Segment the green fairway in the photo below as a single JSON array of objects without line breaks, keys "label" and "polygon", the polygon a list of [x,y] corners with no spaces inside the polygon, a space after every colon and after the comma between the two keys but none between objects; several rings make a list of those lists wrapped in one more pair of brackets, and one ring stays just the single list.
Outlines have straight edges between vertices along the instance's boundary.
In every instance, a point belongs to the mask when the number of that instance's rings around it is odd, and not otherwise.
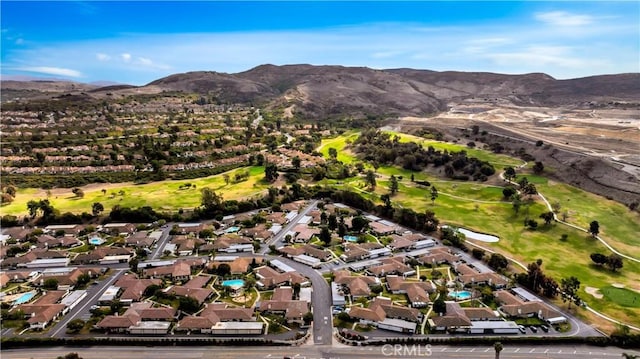
[{"label": "green fairway", "polygon": [[617,288],[613,286],[606,286],[608,287],[601,288],[600,291],[606,298],[623,306],[628,307],[640,307],[640,293],[624,288]]},{"label": "green fairway", "polygon": [[[185,180],[168,180],[138,185],[131,183],[103,184],[97,184],[81,187],[84,192],[84,198],[76,198],[70,189],[52,189],[49,199],[53,206],[61,212],[70,212],[74,213],[91,212],[93,202],[101,202],[107,212],[115,205],[130,207],[150,206],[156,210],[173,211],[193,208],[200,205],[200,188],[209,187],[221,194],[224,199],[241,199],[261,194],[269,185],[263,181],[265,167],[255,166],[243,168],[249,169],[250,173],[249,179],[243,182],[226,184],[224,180],[223,174],[202,178]],[[2,214],[24,215],[28,214],[26,203],[30,200],[47,199],[47,192],[43,189],[29,189],[19,189],[14,202],[1,208]],[[243,169],[237,169],[226,172],[232,179],[234,173]],[[190,187],[184,186],[191,183]],[[107,193],[102,193],[104,188]]]}]

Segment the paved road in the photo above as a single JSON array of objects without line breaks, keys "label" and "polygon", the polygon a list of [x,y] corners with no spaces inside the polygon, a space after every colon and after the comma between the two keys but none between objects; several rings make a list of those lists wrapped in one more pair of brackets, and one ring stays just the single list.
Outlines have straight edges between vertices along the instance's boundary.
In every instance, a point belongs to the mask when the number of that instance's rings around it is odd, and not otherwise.
[{"label": "paved road", "polygon": [[171,222],[165,224],[161,229],[163,233],[155,245],[156,247],[148,257],[147,260],[153,260],[157,258],[163,254],[164,248],[167,243],[169,239],[169,234],[174,224],[175,223]]},{"label": "paved road", "polygon": [[307,215],[311,210],[315,208],[319,200],[313,200],[301,211],[300,211],[296,217],[285,226],[272,238],[265,243],[262,247],[259,253],[264,254],[268,252],[270,245],[274,245],[278,247],[283,245],[283,240],[287,233],[301,220],[303,216]]},{"label": "paved road", "polygon": [[52,337],[61,337],[66,335],[66,325],[72,320],[76,318],[80,318],[89,314],[90,306],[96,304],[97,301],[104,292],[108,286],[112,285],[127,268],[121,268],[119,269],[115,269],[112,275],[95,286],[90,286],[87,290],[87,296],[61,320],[50,329],[49,334]]},{"label": "paved road", "polygon": [[[399,348],[399,352],[392,346],[364,347],[327,347],[307,346],[290,348],[280,347],[200,347],[140,347],[78,347],[31,348],[15,350],[2,350],[2,359],[52,359],[70,352],[77,352],[83,359],[108,359],[115,358],[142,359],[146,358],[163,359],[266,359],[282,358],[286,356],[296,359],[356,359],[411,358],[429,357],[436,358],[457,358],[472,359],[495,358],[493,346],[469,346],[461,347],[451,346],[415,347]],[[539,347],[506,345],[500,356],[503,359],[582,359],[603,359],[620,358],[622,353],[640,355],[640,352],[612,347],[566,346],[553,346]]]},{"label": "paved road", "polygon": [[332,300],[330,287],[324,278],[319,272],[305,265],[286,258],[277,258],[295,269],[300,273],[310,279],[313,290],[312,294],[313,322],[313,342],[317,345],[331,345],[332,341],[332,319],[331,310]]}]

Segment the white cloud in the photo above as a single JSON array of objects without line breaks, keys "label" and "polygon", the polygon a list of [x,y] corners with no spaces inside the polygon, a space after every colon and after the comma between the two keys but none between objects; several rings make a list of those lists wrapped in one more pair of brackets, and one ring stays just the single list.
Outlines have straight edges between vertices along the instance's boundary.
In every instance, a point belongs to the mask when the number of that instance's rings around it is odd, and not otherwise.
[{"label": "white cloud", "polygon": [[20,38],[16,39],[15,43],[16,45],[20,45],[24,44],[24,40],[23,38]]},{"label": "white cloud", "polygon": [[97,60],[102,61],[109,61],[111,58],[112,57],[104,53],[97,53],[96,56]]},{"label": "white cloud", "polygon": [[23,67],[16,69],[18,70],[28,72],[32,72],[60,76],[73,77],[77,78],[82,77],[82,73],[78,71],[66,68],[45,66],[35,66],[31,67]]},{"label": "white cloud", "polygon": [[562,11],[552,11],[550,12],[541,12],[535,14],[535,19],[542,22],[546,23],[550,25],[559,26],[580,26],[587,25],[592,23],[594,19],[593,17],[589,15],[573,14],[568,12]]},{"label": "white cloud", "polygon": [[132,56],[130,55],[132,54],[127,53],[123,53],[120,55],[122,60],[125,62],[130,62]]},{"label": "white cloud", "polygon": [[152,61],[151,59],[143,57],[138,57],[135,63],[136,65],[140,65],[146,67],[156,69],[166,70],[170,68],[170,66],[162,64],[158,64]]}]

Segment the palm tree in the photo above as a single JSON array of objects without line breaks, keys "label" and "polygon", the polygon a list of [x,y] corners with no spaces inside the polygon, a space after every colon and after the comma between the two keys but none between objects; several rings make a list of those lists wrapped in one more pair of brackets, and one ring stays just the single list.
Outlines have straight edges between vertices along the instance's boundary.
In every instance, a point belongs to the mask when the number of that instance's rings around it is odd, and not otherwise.
[{"label": "palm tree", "polygon": [[495,355],[495,359],[499,359],[500,357],[500,353],[503,349],[504,348],[501,342],[496,342],[495,344],[494,342]]}]

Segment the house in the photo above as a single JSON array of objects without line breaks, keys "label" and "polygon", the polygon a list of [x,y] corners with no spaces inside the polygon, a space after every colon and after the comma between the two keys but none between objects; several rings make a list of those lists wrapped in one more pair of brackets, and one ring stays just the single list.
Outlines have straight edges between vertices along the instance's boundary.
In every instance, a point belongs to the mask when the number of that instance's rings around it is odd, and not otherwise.
[{"label": "house", "polygon": [[214,268],[217,268],[220,264],[225,263],[229,265],[231,270],[231,274],[243,274],[248,272],[252,266],[256,267],[262,264],[263,259],[259,257],[249,257],[227,256],[218,256],[214,258],[214,261],[208,264],[207,267],[210,270]]},{"label": "house", "polygon": [[120,302],[125,303],[125,304],[140,301],[143,297],[145,292],[150,286],[154,285],[158,287],[162,285],[162,279],[139,279],[134,275],[129,274],[122,277],[113,285],[122,289],[122,293],[120,296]]},{"label": "house", "polygon": [[68,293],[65,291],[54,290],[56,291],[51,291],[45,292],[43,296],[31,304],[23,304],[18,306],[13,310],[20,310],[24,313],[30,328],[36,330],[43,330],[53,322],[68,311],[67,306],[58,302]]},{"label": "house", "polygon": [[102,273],[106,272],[106,268],[74,268],[66,267],[64,268],[55,268],[52,270],[48,269],[42,272],[42,275],[39,279],[39,285],[41,286],[49,279],[53,279],[57,281],[59,290],[67,291],[74,288],[82,276],[87,275],[89,279],[96,278]]},{"label": "house", "polygon": [[260,224],[256,226],[251,228],[246,228],[242,229],[239,233],[244,236],[251,238],[254,240],[265,241],[271,238],[275,234],[268,230],[265,224]]},{"label": "house", "polygon": [[153,278],[166,278],[170,279],[174,281],[186,281],[190,279],[191,275],[191,266],[187,263],[183,261],[179,261],[171,265],[148,268],[143,270],[143,276]]},{"label": "house", "polygon": [[136,232],[129,236],[125,240],[125,245],[130,246],[136,248],[151,248],[157,239],[148,235],[146,232],[142,231],[143,232]]},{"label": "house", "polygon": [[69,225],[49,225],[44,228],[44,232],[47,233],[54,233],[54,234],[59,231],[63,231],[65,235],[79,235],[79,233],[85,228],[81,225],[77,224],[71,224]]},{"label": "house", "polygon": [[176,245],[177,247],[176,251],[179,256],[188,256],[192,254],[200,246],[206,242],[204,240],[183,235],[174,236],[174,237],[171,241],[171,243]]},{"label": "house", "polygon": [[366,273],[380,277],[388,275],[401,275],[404,277],[415,275],[416,271],[411,267],[403,263],[403,258],[399,257],[384,258],[379,265],[373,266],[366,269]]},{"label": "house", "polygon": [[86,254],[80,254],[71,262],[75,264],[86,264],[99,263],[103,264],[124,263],[128,262],[132,258],[134,253],[131,249],[119,247],[99,247]]},{"label": "house", "polygon": [[310,303],[307,301],[297,300],[293,300],[293,291],[291,287],[280,287],[275,289],[273,294],[272,299],[263,301],[257,304],[257,310],[266,314],[271,313],[283,315],[287,322],[288,323],[294,323],[304,324],[304,315],[310,311]]},{"label": "house", "polygon": [[373,221],[369,223],[369,226],[372,233],[377,236],[382,236],[389,235],[395,233],[397,227],[392,223],[387,221]]},{"label": "house", "polygon": [[188,297],[194,299],[201,305],[208,299],[212,296],[214,292],[210,289],[206,288],[187,286],[172,286],[163,291],[177,296]]},{"label": "house", "polygon": [[26,241],[28,237],[32,232],[33,230],[29,228],[21,227],[12,227],[10,228],[5,228],[2,230],[2,234],[10,236],[10,238],[16,240],[17,242],[21,242]]},{"label": "house", "polygon": [[328,261],[332,259],[332,254],[328,251],[322,248],[310,244],[306,244],[298,247],[288,246],[278,248],[278,251],[292,258],[299,255],[306,255],[320,260],[321,261]]},{"label": "house", "polygon": [[287,219],[285,218],[285,214],[282,212],[272,212],[266,216],[266,220],[271,223],[283,225],[283,224],[287,223]]},{"label": "house", "polygon": [[428,282],[407,281],[407,280],[400,276],[386,276],[386,284],[388,291],[394,294],[405,294],[409,303],[415,308],[422,308],[427,306],[430,302],[429,293],[434,293],[436,289],[432,283]]},{"label": "house", "polygon": [[136,232],[136,225],[129,223],[110,223],[102,225],[101,230],[106,233],[116,236],[121,236],[126,237]]},{"label": "house", "polygon": [[175,320],[176,314],[176,310],[170,307],[153,307],[153,303],[149,302],[141,302],[139,303],[134,303],[121,315],[111,315],[104,317],[101,321],[96,324],[96,328],[102,329],[110,333],[150,334],[167,334],[171,321]]},{"label": "house", "polygon": [[37,237],[36,239],[38,247],[43,248],[47,248],[64,247],[68,248],[82,245],[84,243],[78,239],[74,236],[54,237],[47,234],[44,234]]},{"label": "house", "polygon": [[526,301],[506,290],[495,291],[494,294],[498,303],[502,304],[498,309],[499,312],[507,317],[519,318],[536,317],[551,324],[566,322],[568,320],[561,313],[535,298],[530,298],[534,300]]},{"label": "house", "polygon": [[379,278],[370,276],[352,276],[350,272],[345,270],[340,270],[335,272],[334,273],[334,283],[335,283],[342,287],[342,292],[351,295],[352,299],[363,297],[367,297],[371,295],[371,289],[372,287],[381,285]]},{"label": "house", "polygon": [[[0,267],[5,268],[28,267],[35,261],[50,260],[61,260],[57,263],[63,262],[63,264],[56,264],[56,266],[63,266],[68,264],[67,252],[51,250],[44,248],[45,249],[36,248],[20,256],[6,258],[0,263]],[[42,266],[48,266],[44,262]],[[32,265],[30,266],[34,267],[37,265]]]},{"label": "house", "polygon": [[212,303],[205,304],[205,308],[200,312],[198,316],[186,316],[178,322],[175,328],[175,332],[181,332],[220,335],[259,335],[263,333],[264,323],[256,321],[253,309],[249,308],[242,308],[231,306],[225,303]]},{"label": "house", "polygon": [[219,252],[225,253],[254,252],[253,242],[248,238],[235,235],[228,234],[217,238],[214,241],[214,249]]},{"label": "house", "polygon": [[269,289],[286,285],[300,284],[302,286],[306,286],[310,284],[307,278],[306,278],[297,272],[293,271],[289,272],[280,272],[268,266],[263,266],[255,269],[254,272],[258,280],[256,284],[259,288],[265,289]]},{"label": "house", "polygon": [[441,315],[430,318],[428,322],[432,330],[440,331],[459,332],[468,332],[472,325],[471,321],[467,316],[459,304],[455,302],[447,301],[446,304],[446,313],[437,313]]},{"label": "house", "polygon": [[178,233],[183,235],[187,234],[191,234],[193,236],[198,236],[199,233],[203,230],[207,228],[207,225],[203,223],[180,223],[175,226],[175,227]]},{"label": "house", "polygon": [[453,264],[459,261],[459,257],[449,252],[448,248],[441,247],[431,249],[429,254],[422,256],[418,259],[419,263],[432,266],[439,265],[444,263]]},{"label": "house", "polygon": [[376,297],[369,306],[368,308],[362,308],[356,306],[349,308],[348,314],[351,318],[359,320],[359,324],[372,325],[380,329],[412,334],[416,333],[417,327],[417,323],[421,322],[423,317],[422,313],[418,310],[414,308],[410,308],[393,305],[390,298]]},{"label": "house", "polygon": [[293,241],[300,243],[306,243],[310,241],[313,237],[320,234],[320,229],[316,227],[310,227],[305,224],[298,224],[291,230],[294,232]]}]

